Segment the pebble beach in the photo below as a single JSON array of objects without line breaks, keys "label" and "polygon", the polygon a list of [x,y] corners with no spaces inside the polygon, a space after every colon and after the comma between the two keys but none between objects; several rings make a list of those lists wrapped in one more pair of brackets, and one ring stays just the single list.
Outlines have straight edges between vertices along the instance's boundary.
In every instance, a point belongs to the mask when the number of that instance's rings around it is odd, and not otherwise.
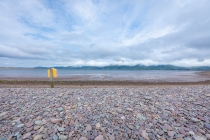
[{"label": "pebble beach", "polygon": [[0,140],[60,140],[157,140],[170,140],[174,139],[179,140],[210,140],[210,85],[196,85],[188,86],[175,85],[173,86],[132,87],[100,87],[96,88],[92,87],[60,88],[0,88]]}]

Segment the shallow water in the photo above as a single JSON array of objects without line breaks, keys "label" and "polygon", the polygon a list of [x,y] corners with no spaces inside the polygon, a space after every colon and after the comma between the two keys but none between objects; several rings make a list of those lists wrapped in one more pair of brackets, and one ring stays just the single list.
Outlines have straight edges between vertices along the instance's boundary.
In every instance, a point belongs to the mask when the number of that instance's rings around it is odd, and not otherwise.
[{"label": "shallow water", "polygon": [[[195,81],[201,81],[208,80],[208,78],[198,75],[198,71],[188,71],[168,70],[78,70],[62,69],[58,69],[58,77],[61,78],[68,78],[74,80],[129,80],[140,81],[138,80],[145,81],[180,81],[184,82]],[[0,69],[0,78],[15,78],[13,79],[20,78],[47,78],[47,69]]]}]

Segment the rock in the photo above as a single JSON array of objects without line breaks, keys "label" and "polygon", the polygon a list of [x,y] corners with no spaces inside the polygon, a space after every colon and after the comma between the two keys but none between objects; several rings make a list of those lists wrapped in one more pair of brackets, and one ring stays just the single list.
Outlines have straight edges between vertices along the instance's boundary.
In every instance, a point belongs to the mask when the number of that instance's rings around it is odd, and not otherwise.
[{"label": "rock", "polygon": [[144,96],[144,99],[149,100],[153,99],[152,98],[151,96]]},{"label": "rock", "polygon": [[55,133],[53,136],[53,140],[58,140],[58,137]]},{"label": "rock", "polygon": [[100,123],[96,123],[96,129],[100,129]]},{"label": "rock", "polygon": [[36,126],[35,125],[34,130],[38,130],[41,126]]},{"label": "rock", "polygon": [[42,121],[40,120],[38,120],[34,122],[37,126],[38,125],[42,123]]},{"label": "rock", "polygon": [[142,131],[141,135],[144,139],[149,140],[148,133],[147,134],[146,130],[142,130]]},{"label": "rock", "polygon": [[71,109],[76,109],[77,107],[77,105],[73,105],[72,107],[71,105]]},{"label": "rock", "polygon": [[38,140],[42,139],[43,136],[41,135],[36,135],[33,140]]},{"label": "rock", "polygon": [[202,136],[194,135],[193,134],[193,138],[196,140],[207,140],[207,138]]},{"label": "rock", "polygon": [[138,113],[136,116],[137,119],[140,119],[144,121],[146,120],[146,117],[145,117]]},{"label": "rock", "polygon": [[29,128],[29,127],[33,126],[34,123],[33,122],[29,122],[24,125]]},{"label": "rock", "polygon": [[210,94],[206,94],[207,97],[210,97]]},{"label": "rock", "polygon": [[175,133],[174,131],[168,131],[168,136],[172,138],[174,137]]},{"label": "rock", "polygon": [[83,137],[82,137],[78,140],[89,140],[87,138]]},{"label": "rock", "polygon": [[204,127],[210,130],[210,124],[206,123],[205,122]]},{"label": "rock", "polygon": [[206,136],[209,140],[210,138],[210,134],[206,134]]},{"label": "rock", "polygon": [[49,120],[53,123],[57,123],[62,121],[62,119],[52,118]]},{"label": "rock", "polygon": [[24,126],[24,124],[20,124],[16,127],[19,128],[20,128]]},{"label": "rock", "polygon": [[62,127],[57,127],[58,131],[63,131],[66,130]]},{"label": "rock", "polygon": [[109,135],[109,140],[115,140],[115,139],[114,135]]},{"label": "rock", "polygon": [[129,129],[130,128],[132,131],[134,129],[133,125],[127,125]]},{"label": "rock", "polygon": [[62,109],[64,108],[60,107],[56,109],[60,112],[64,110]]},{"label": "rock", "polygon": [[189,131],[189,134],[194,135],[196,134],[192,131]]},{"label": "rock", "polygon": [[103,136],[102,135],[98,135],[94,140],[103,140]]},{"label": "rock", "polygon": [[127,111],[133,111],[133,109],[131,108],[126,108]]},{"label": "rock", "polygon": [[91,131],[92,129],[91,125],[88,124],[86,127],[86,131]]},{"label": "rock", "polygon": [[164,133],[164,131],[163,130],[159,130],[157,133],[160,135],[163,135]]},{"label": "rock", "polygon": [[25,139],[31,136],[31,133],[30,132],[25,134],[22,136],[22,139]]},{"label": "rock", "polygon": [[176,138],[176,140],[185,140],[182,138]]},{"label": "rock", "polygon": [[60,135],[59,138],[61,140],[67,140],[67,136],[63,135]]},{"label": "rock", "polygon": [[0,114],[0,118],[2,118],[4,116],[8,114],[8,112],[3,112]]},{"label": "rock", "polygon": [[44,126],[42,126],[38,131],[39,133],[43,131],[44,130]]},{"label": "rock", "polygon": [[194,122],[199,122],[200,120],[196,118],[193,117],[190,119]]}]

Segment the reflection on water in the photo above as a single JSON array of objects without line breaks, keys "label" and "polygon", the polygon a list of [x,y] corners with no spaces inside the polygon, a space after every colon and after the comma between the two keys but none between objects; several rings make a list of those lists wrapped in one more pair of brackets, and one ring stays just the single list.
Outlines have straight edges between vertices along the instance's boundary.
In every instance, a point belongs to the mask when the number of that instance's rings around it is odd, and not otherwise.
[{"label": "reflection on water", "polygon": [[[58,77],[61,78],[69,78],[69,80],[73,79],[74,80],[138,80],[151,81],[149,80],[158,81],[200,81],[207,80],[207,78],[199,76],[197,73],[199,72],[197,71],[185,71],[165,70],[76,70],[62,69],[58,69]],[[5,77],[10,78],[47,78],[47,69],[0,69],[0,77],[3,78]]]}]

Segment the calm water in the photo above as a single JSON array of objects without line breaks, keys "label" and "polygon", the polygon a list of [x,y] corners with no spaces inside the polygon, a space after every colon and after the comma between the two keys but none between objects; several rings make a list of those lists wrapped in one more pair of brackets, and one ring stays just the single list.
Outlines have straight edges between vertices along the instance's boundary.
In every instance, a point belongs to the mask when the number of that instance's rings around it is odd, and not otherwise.
[{"label": "calm water", "polygon": [[[198,71],[185,71],[165,70],[76,70],[62,69],[58,69],[58,77],[61,78],[69,78],[69,80],[143,80],[147,81],[151,80],[164,81],[199,81],[208,80],[204,77],[202,77],[198,75]],[[47,69],[0,69],[0,78],[47,78]]]}]

